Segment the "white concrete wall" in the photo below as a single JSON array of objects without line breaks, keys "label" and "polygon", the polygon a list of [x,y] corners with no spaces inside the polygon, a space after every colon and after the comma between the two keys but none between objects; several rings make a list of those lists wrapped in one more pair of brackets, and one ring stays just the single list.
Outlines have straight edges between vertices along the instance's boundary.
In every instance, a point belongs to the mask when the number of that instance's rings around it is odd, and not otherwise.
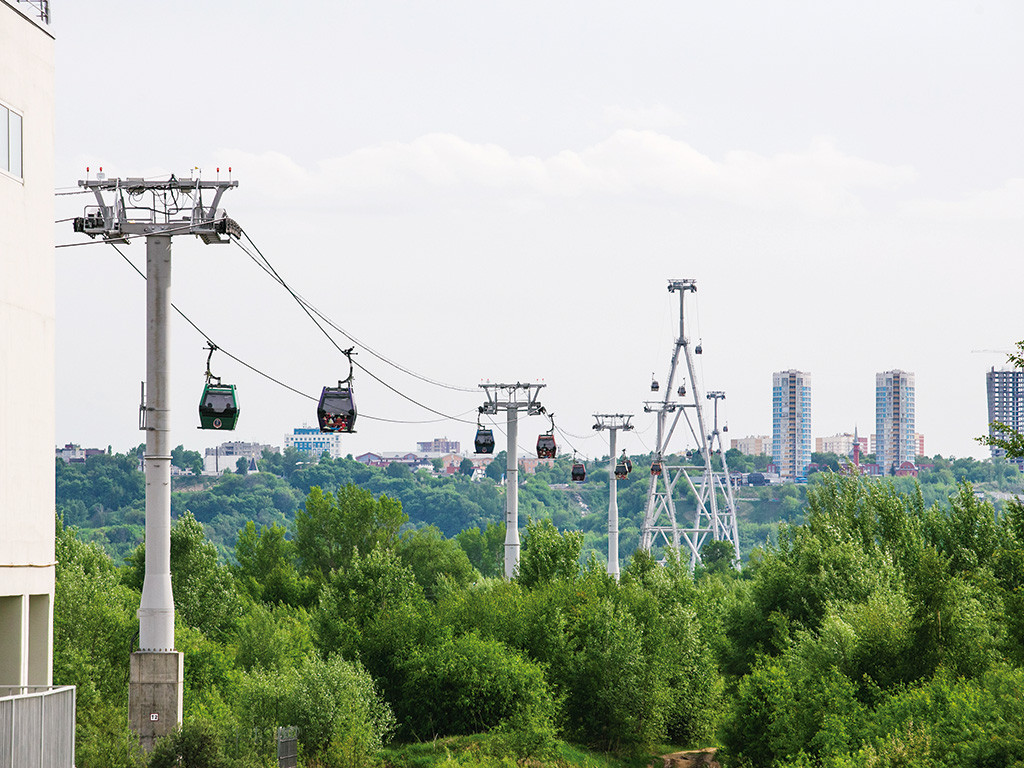
[{"label": "white concrete wall", "polygon": [[54,572],[55,302],[54,233],[54,40],[49,31],[26,16],[19,4],[0,0],[0,101],[23,116],[23,179],[16,179],[0,170],[0,598],[8,596],[0,633],[0,649],[20,648],[19,680],[0,679],[0,684],[50,684],[52,673],[52,615]]}]

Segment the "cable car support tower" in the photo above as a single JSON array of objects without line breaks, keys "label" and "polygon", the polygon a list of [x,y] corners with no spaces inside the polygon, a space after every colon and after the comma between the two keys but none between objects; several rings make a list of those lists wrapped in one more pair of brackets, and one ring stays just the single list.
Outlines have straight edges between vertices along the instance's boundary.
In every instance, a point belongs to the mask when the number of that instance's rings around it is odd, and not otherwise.
[{"label": "cable car support tower", "polygon": [[[657,414],[657,435],[644,519],[641,530],[641,548],[649,552],[655,547],[685,548],[692,569],[701,561],[701,549],[710,540],[728,541],[733,545],[735,566],[740,563],[735,503],[718,422],[718,401],[726,396],[722,391],[709,392],[706,397],[715,403],[713,422],[709,431],[703,408],[703,401],[694,372],[693,353],[701,353],[700,344],[693,350],[685,331],[684,314],[686,294],[696,292],[696,281],[692,279],[675,279],[668,282],[668,292],[679,294],[679,335],[675,342],[664,396],[661,400],[644,402],[644,411]],[[692,453],[687,451],[687,464],[666,465],[664,459],[669,454],[668,446],[679,423],[682,416],[697,446],[697,454],[703,464],[689,464]],[[673,493],[681,480],[688,487],[696,500],[692,527],[684,528],[679,524]],[[684,379],[675,387],[680,356],[685,360],[689,391]],[[723,470],[717,471],[713,468],[712,457],[717,449]],[[673,400],[673,392],[684,400]]]},{"label": "cable car support tower", "polygon": [[592,428],[596,431],[609,431],[609,500],[608,523],[608,552],[607,573],[618,580],[620,575],[619,558],[619,532],[617,498],[617,479],[616,472],[617,456],[616,439],[618,430],[629,431],[634,428],[630,421],[632,414],[594,414],[595,423]]},{"label": "cable car support tower", "polygon": [[[145,460],[146,562],[140,609],[139,651],[132,654],[130,668],[129,707],[130,726],[139,734],[142,746],[149,752],[158,738],[174,731],[183,721],[183,654],[175,650],[173,598],[170,569],[170,473],[171,457],[169,385],[169,334],[172,236],[195,235],[208,244],[229,242],[228,236],[240,237],[242,229],[218,207],[224,192],[238,185],[237,181],[202,181],[198,179],[151,181],[139,178],[107,179],[102,177],[78,182],[79,186],[94,193],[98,205],[86,206],[84,216],[74,219],[74,231],[123,245],[138,237],[146,238],[146,378],[140,410],[140,428],[146,432]],[[213,199],[204,205],[204,191]]]},{"label": "cable car support tower", "polygon": [[518,468],[517,445],[519,411],[525,411],[526,415],[539,415],[545,413],[545,409],[537,399],[544,384],[516,384],[479,384],[480,388],[484,389],[487,400],[479,409],[480,414],[494,415],[503,410],[507,413],[506,484],[506,530],[504,560],[505,577],[511,579],[518,568],[520,557],[520,541],[518,521]]}]

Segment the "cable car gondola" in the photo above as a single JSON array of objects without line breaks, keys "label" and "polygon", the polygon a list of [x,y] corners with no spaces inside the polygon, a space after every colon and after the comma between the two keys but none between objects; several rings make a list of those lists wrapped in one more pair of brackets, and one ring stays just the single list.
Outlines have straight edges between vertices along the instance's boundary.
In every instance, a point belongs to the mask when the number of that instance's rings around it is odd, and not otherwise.
[{"label": "cable car gondola", "polygon": [[615,477],[618,479],[624,479],[632,470],[632,463],[626,454],[626,450],[624,448],[621,455],[616,464],[614,471]]},{"label": "cable car gondola", "polygon": [[208,344],[209,351],[206,374],[206,381],[199,405],[200,429],[234,430],[240,411],[238,405],[235,385],[222,384],[220,378],[213,376],[210,370],[210,363],[213,352],[217,347],[212,342]]},{"label": "cable car gondola", "polygon": [[475,453],[480,454],[492,454],[494,449],[495,443],[492,430],[488,428],[479,427],[476,434],[474,443],[475,449]]},{"label": "cable car gondola", "polygon": [[538,458],[545,459],[555,458],[557,447],[553,434],[549,433],[543,433],[538,437],[536,449]]},{"label": "cable car gondola", "polygon": [[336,433],[340,432],[353,433],[357,414],[354,398],[352,382],[353,378],[352,348],[343,351],[349,361],[350,369],[348,378],[339,382],[337,387],[323,386],[317,410],[317,414],[320,431],[324,433]]},{"label": "cable car gondola", "polygon": [[478,428],[475,436],[474,445],[475,453],[480,454],[492,454],[494,449],[495,443],[492,430],[489,428],[483,428],[478,415]]},{"label": "cable car gondola", "polygon": [[652,381],[649,389],[653,392],[658,392],[660,387],[659,382],[654,378],[654,374],[652,372]]},{"label": "cable car gondola", "polygon": [[660,476],[662,473],[662,466],[661,462],[656,460],[652,463],[650,471],[652,476]]},{"label": "cable car gondola", "polygon": [[554,414],[549,414],[551,426],[548,432],[539,435],[536,446],[537,457],[541,459],[552,459],[556,457],[557,448],[554,436],[554,423],[553,418]]},{"label": "cable car gondola", "polygon": [[353,433],[357,414],[353,397],[353,390],[350,382],[339,382],[337,387],[323,387],[317,410],[318,421],[321,432],[328,433],[344,432]]},{"label": "cable car gondola", "polygon": [[581,462],[574,459],[574,462],[571,469],[571,479],[573,482],[580,483],[584,482],[586,477],[586,472],[585,465]]}]

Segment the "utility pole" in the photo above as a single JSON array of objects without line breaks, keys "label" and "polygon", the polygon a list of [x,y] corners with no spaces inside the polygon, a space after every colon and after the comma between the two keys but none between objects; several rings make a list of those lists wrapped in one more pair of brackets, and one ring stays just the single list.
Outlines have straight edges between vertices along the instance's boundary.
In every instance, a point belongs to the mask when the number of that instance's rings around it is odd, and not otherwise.
[{"label": "utility pole", "polygon": [[479,410],[481,414],[495,415],[503,410],[507,415],[506,517],[506,530],[504,559],[505,577],[511,579],[517,571],[520,558],[520,541],[518,523],[518,469],[517,446],[518,421],[520,410],[529,415],[540,415],[546,411],[537,399],[540,390],[545,384],[517,384],[480,384],[488,399]]},{"label": "utility pole", "polygon": [[594,414],[595,422],[593,429],[597,431],[609,430],[609,454],[610,458],[609,471],[608,546],[608,554],[607,573],[618,580],[620,574],[618,545],[619,541],[619,534],[617,500],[617,480],[615,472],[616,464],[616,439],[618,430],[632,430],[633,426],[629,423],[633,414]]},{"label": "utility pole", "polygon": [[[696,281],[691,279],[669,280],[668,292],[679,294],[679,335],[675,341],[664,399],[645,402],[644,411],[657,413],[657,440],[654,460],[659,472],[652,471],[645,515],[641,531],[641,547],[647,551],[658,545],[679,548],[685,543],[692,569],[701,560],[700,551],[709,538],[731,541],[737,566],[739,553],[735,506],[717,423],[717,403],[725,394],[717,392],[707,398],[715,401],[715,426],[712,433],[707,430],[692,354],[702,352],[699,344],[693,350],[685,332],[684,314],[686,293],[696,293]],[[680,417],[684,417],[703,465],[665,465],[664,457]],[[683,479],[696,499],[693,527],[684,529],[678,525],[673,494],[676,484]],[[717,439],[725,473],[716,472],[712,466],[713,443]],[[690,389],[683,378],[675,388],[675,378],[681,355],[685,360]],[[689,397],[692,402],[678,402],[672,399],[674,394],[681,398]],[[725,508],[720,510],[720,496]],[[699,477],[699,487],[693,480]]]},{"label": "utility pole", "polygon": [[[96,180],[80,180],[78,185],[94,193],[98,205],[86,207],[83,217],[74,220],[74,230],[110,242],[128,244],[134,238],[145,237],[147,262],[146,343],[146,378],[140,410],[140,429],[146,431],[145,473],[146,547],[145,575],[138,617],[140,621],[139,651],[131,655],[129,705],[130,726],[139,734],[141,745],[149,752],[159,737],[169,734],[181,724],[183,708],[183,654],[174,649],[174,607],[170,568],[170,473],[169,332],[172,236],[195,235],[208,244],[229,242],[226,236],[240,237],[241,229],[218,206],[223,192],[238,185],[237,181],[206,182],[195,179],[152,182],[140,178],[106,179],[101,173]],[[209,206],[203,204],[204,190],[213,195]]]}]

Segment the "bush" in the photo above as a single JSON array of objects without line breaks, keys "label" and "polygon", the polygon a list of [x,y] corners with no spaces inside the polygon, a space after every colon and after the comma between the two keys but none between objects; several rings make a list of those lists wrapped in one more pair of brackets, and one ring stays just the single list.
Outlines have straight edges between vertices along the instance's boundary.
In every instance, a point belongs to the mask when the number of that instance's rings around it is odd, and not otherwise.
[{"label": "bush", "polygon": [[243,682],[243,704],[250,726],[264,731],[278,725],[298,725],[300,742],[307,755],[324,760],[327,767],[371,761],[380,751],[394,727],[394,717],[390,708],[381,698],[371,678],[361,665],[334,657],[326,661],[315,658],[308,659],[296,669],[273,672],[256,672]]},{"label": "bush", "polygon": [[554,705],[541,667],[497,641],[483,639],[473,633],[454,639],[448,638],[435,646],[415,648],[403,666],[404,682],[398,716],[408,736],[419,739],[430,739],[442,736],[480,733],[504,724],[506,733],[515,732],[527,739],[536,738],[543,742],[543,733],[550,732]]}]

